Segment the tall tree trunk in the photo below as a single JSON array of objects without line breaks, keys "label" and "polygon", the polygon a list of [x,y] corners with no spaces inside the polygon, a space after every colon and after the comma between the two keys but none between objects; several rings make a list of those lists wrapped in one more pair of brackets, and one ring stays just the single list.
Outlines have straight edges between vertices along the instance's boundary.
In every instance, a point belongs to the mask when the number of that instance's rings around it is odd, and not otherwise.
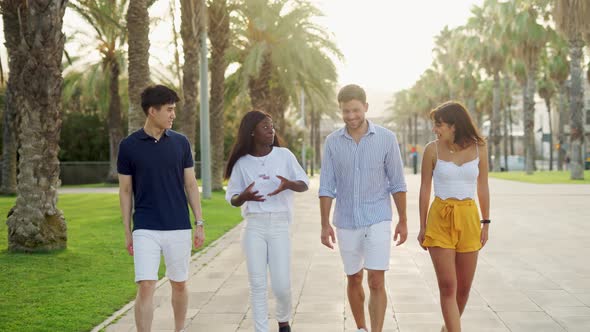
[{"label": "tall tree trunk", "polygon": [[558,155],[558,162],[557,166],[559,171],[562,171],[566,153],[564,146],[566,139],[564,129],[566,117],[567,97],[567,86],[566,80],[560,84],[559,91],[559,113],[558,117],[559,121],[558,128],[558,140],[559,144]]},{"label": "tall tree trunk", "polygon": [[536,90],[535,85],[535,66],[533,65],[527,69],[526,96],[523,118],[524,118],[525,146],[526,146],[526,161],[525,168],[526,174],[533,174],[535,167],[535,159],[536,155],[535,150],[534,123],[534,114],[535,108],[534,95]]},{"label": "tall tree trunk", "polygon": [[553,141],[553,129],[552,122],[551,105],[551,101],[548,97],[545,101],[548,114],[549,126],[549,151],[550,155],[549,162],[549,170],[552,171],[553,169],[553,152],[554,148]]},{"label": "tall tree trunk", "polygon": [[272,69],[271,54],[270,52],[266,52],[263,57],[261,68],[257,77],[250,77],[248,83],[249,94],[252,106],[253,109],[260,110],[269,113],[274,118],[269,105],[270,89],[270,82],[272,75]]},{"label": "tall tree trunk", "polygon": [[18,107],[15,104],[15,94],[17,90],[17,75],[22,72],[22,69],[25,63],[25,59],[19,57],[18,48],[21,38],[19,16],[15,5],[2,2],[4,33],[8,55],[9,73],[15,73],[9,76],[5,94],[5,102],[3,136],[2,181],[0,192],[4,194],[15,194],[17,182],[17,160],[19,117]]},{"label": "tall tree trunk", "polygon": [[314,122],[315,122],[314,116],[315,112],[316,114],[315,107],[312,107],[310,111],[310,119],[309,126],[310,130],[309,132],[310,136],[310,140],[309,143],[311,155],[310,162],[310,175],[314,177],[315,167],[316,167],[315,162],[315,148],[314,150],[315,145],[314,144],[315,134],[314,129],[315,131],[315,126]]},{"label": "tall tree trunk", "polygon": [[6,39],[11,61],[23,61],[21,72],[10,72],[10,80],[14,80],[14,107],[19,110],[20,115],[18,132],[19,142],[19,168],[16,205],[11,209],[7,222],[8,228],[8,250],[13,251],[22,251],[29,252],[62,249],[67,247],[67,228],[63,213],[57,207],[60,168],[58,159],[60,131],[61,127],[60,104],[63,80],[61,70],[61,63],[64,47],[65,36],[62,32],[63,17],[68,1],[39,1],[19,2],[2,2],[2,9],[5,16],[20,17],[20,40]]},{"label": "tall tree trunk", "polygon": [[226,52],[229,46],[229,15],[226,0],[213,0],[210,4],[209,11],[210,19],[208,20],[209,26],[209,35],[211,43],[211,57],[210,68],[211,76],[210,99],[210,114],[212,157],[212,190],[223,190],[224,155],[224,119],[225,72],[227,68]]},{"label": "tall tree trunk", "polygon": [[116,183],[118,181],[117,162],[119,144],[123,137],[122,129],[121,106],[121,102],[119,92],[119,79],[120,73],[119,64],[116,58],[109,61],[110,72],[109,77],[110,81],[109,88],[109,106],[108,115],[109,134],[110,158],[109,173],[107,177],[108,182]]},{"label": "tall tree trunk", "polygon": [[583,48],[584,44],[582,40],[572,40],[570,43],[570,69],[571,77],[570,100],[570,165],[570,179],[584,179],[583,164],[583,150],[584,128],[583,124],[584,102],[584,92],[582,84],[582,71],[581,62],[583,55]]},{"label": "tall tree trunk", "polygon": [[[16,194],[17,166],[17,151],[18,147],[17,136],[17,127],[18,125],[16,108],[14,104],[13,91],[14,87],[11,85],[15,84],[9,79],[5,94],[5,106],[3,120],[4,124],[3,129],[3,140],[2,163],[2,175],[0,191],[1,194]],[[18,72],[17,70],[10,68],[10,72]],[[5,18],[5,28],[7,23]]]},{"label": "tall tree trunk", "polygon": [[[179,90],[178,93],[180,100],[176,102],[176,108],[180,113],[184,108],[184,95],[182,89],[183,85],[182,72],[182,67],[180,63],[180,56],[179,33],[176,29],[176,0],[170,0],[170,15],[172,23],[172,34],[174,49],[174,73],[178,82],[178,86]],[[179,126],[177,125],[175,128]]]},{"label": "tall tree trunk", "polygon": [[474,122],[477,122],[474,124],[478,127],[476,128],[481,128],[481,123],[478,122],[477,116],[476,105],[476,101],[474,97],[469,97],[467,100],[467,105],[468,111],[470,115]]},{"label": "tall tree trunk", "polygon": [[509,153],[508,148],[508,144],[511,137],[508,130],[509,122],[509,114],[511,98],[511,93],[510,89],[509,78],[505,76],[504,81],[504,98],[505,104],[503,110],[503,148],[505,171],[509,171],[508,161],[508,157]]},{"label": "tall tree trunk", "polygon": [[496,71],[494,74],[493,91],[493,103],[492,107],[491,130],[491,134],[493,146],[493,152],[494,156],[492,170],[495,171],[500,171],[501,166],[500,153],[500,141],[501,137],[500,132],[501,119],[500,108],[500,79],[499,72]]},{"label": "tall tree trunk", "polygon": [[199,24],[202,1],[188,0],[181,0],[181,36],[183,43],[184,62],[183,67],[183,86],[184,104],[179,116],[179,131],[186,135],[190,143],[194,160],[195,155],[196,129],[196,121],[198,94],[199,70]]},{"label": "tall tree trunk", "polygon": [[142,109],[141,104],[141,92],[151,84],[150,78],[149,55],[150,42],[148,37],[149,33],[149,25],[148,0],[130,0],[127,15],[128,43],[128,59],[129,63],[128,68],[129,111],[128,116],[128,133],[130,134],[142,127],[145,122],[145,114]]},{"label": "tall tree trunk", "polygon": [[284,116],[288,105],[289,99],[287,92],[278,84],[271,88],[267,103],[268,107],[267,111],[271,116],[278,129],[285,135],[287,130],[286,125],[287,125]]},{"label": "tall tree trunk", "polygon": [[322,143],[323,139],[321,136],[321,116],[320,114],[316,114],[314,124],[313,124],[315,128],[314,131],[314,137],[315,135],[314,144],[315,152],[314,156],[316,160],[316,165],[317,169],[321,169],[321,141]]}]

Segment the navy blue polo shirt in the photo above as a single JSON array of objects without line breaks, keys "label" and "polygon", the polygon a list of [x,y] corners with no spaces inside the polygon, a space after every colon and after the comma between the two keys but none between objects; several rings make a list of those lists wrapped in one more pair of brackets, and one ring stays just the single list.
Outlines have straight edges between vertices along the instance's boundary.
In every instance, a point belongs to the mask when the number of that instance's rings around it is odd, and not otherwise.
[{"label": "navy blue polo shirt", "polygon": [[184,169],[194,166],[189,140],[183,135],[171,130],[166,130],[159,141],[149,135],[141,128],[120,142],[117,164],[118,173],[132,176],[132,183],[134,199],[133,230],[140,229],[161,230],[191,229],[187,200],[184,188]]}]

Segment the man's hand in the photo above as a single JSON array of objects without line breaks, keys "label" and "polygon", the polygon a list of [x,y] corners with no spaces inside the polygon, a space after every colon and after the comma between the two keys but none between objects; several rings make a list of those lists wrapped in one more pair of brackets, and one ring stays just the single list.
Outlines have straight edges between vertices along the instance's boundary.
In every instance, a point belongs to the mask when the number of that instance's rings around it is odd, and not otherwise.
[{"label": "man's hand", "polygon": [[322,227],[321,234],[321,240],[322,244],[331,249],[334,249],[334,244],[336,243],[336,239],[334,231],[332,226],[328,225],[329,226]]},{"label": "man's hand", "polygon": [[130,232],[126,232],[125,236],[126,238],[126,248],[130,256],[132,256],[134,255],[133,244],[133,238],[131,233]]},{"label": "man's hand", "polygon": [[408,235],[407,222],[402,220],[400,220],[397,225],[395,229],[394,237],[393,239],[398,242],[396,242],[396,246],[398,246],[402,244],[406,241]]},{"label": "man's hand", "polygon": [[193,241],[195,249],[196,249],[200,248],[203,244],[205,239],[204,227],[202,225],[200,226],[196,226],[195,228],[194,235],[194,239]]},{"label": "man's hand", "polygon": [[268,196],[271,196],[276,195],[283,191],[291,188],[291,181],[279,175],[275,176],[281,180],[281,182],[276,190],[270,193],[268,193]]}]

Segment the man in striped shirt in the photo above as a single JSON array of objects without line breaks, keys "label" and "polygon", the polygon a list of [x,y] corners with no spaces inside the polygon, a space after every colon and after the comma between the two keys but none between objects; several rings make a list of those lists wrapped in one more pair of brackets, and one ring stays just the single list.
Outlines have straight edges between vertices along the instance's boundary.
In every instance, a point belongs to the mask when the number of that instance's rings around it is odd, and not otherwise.
[{"label": "man in striped shirt", "polygon": [[[332,249],[338,237],[339,248],[348,282],[347,293],[352,312],[359,331],[368,331],[364,311],[363,270],[367,269],[370,292],[369,311],[372,332],[382,331],[387,302],[387,297],[384,284],[384,272],[389,269],[389,261],[392,236],[398,246],[406,241],[407,235],[406,196],[406,186],[398,143],[394,133],[365,119],[368,108],[365,91],[359,85],[347,85],[339,91],[338,100],[345,126],[333,132],[326,138],[321,170],[319,191],[322,229],[321,234],[321,243]],[[392,212],[390,193],[393,197],[398,215],[398,221],[393,237],[391,233]],[[336,233],[330,223],[330,213],[332,202],[336,197],[336,202],[333,220]]]}]

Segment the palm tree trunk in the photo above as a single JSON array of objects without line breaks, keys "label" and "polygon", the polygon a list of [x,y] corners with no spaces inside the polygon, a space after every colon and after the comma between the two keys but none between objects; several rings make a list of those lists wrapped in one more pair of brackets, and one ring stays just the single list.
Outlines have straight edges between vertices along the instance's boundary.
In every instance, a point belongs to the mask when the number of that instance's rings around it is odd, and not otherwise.
[{"label": "palm tree trunk", "polygon": [[68,1],[29,1],[27,6],[4,2],[2,4],[4,16],[7,12],[20,18],[20,39],[16,45],[7,40],[7,46],[12,61],[24,61],[21,72],[10,72],[10,80],[15,80],[14,107],[19,110],[20,116],[18,135],[20,144],[19,153],[17,195],[16,204],[9,213],[7,222],[8,228],[8,250],[13,251],[23,251],[28,252],[53,250],[67,248],[67,228],[63,213],[57,207],[57,189],[60,185],[59,174],[60,170],[58,156],[60,131],[61,127],[60,104],[62,88],[61,62],[64,49],[65,36],[62,32],[63,17]]},{"label": "palm tree trunk", "polygon": [[21,73],[25,62],[25,58],[20,58],[18,48],[21,38],[19,14],[14,4],[9,4],[5,2],[1,2],[4,27],[5,44],[8,52],[8,60],[9,72],[14,74],[9,76],[5,93],[5,102],[3,135],[2,180],[0,192],[4,194],[15,194],[17,182],[17,162],[18,136],[17,131],[19,127],[18,120],[19,113],[15,103],[15,94],[17,91],[17,83],[18,73]]},{"label": "palm tree trunk", "polygon": [[183,69],[183,85],[184,105],[179,115],[179,131],[186,135],[191,145],[193,159],[195,155],[196,127],[196,119],[198,95],[199,67],[199,19],[202,1],[186,0],[181,0],[181,36],[183,43],[184,62]]},{"label": "palm tree trunk", "polygon": [[570,100],[570,171],[570,179],[584,179],[583,164],[583,150],[582,152],[584,133],[583,119],[584,105],[583,101],[584,93],[582,85],[582,71],[581,62],[583,55],[583,48],[584,44],[582,40],[572,40],[570,43],[570,69],[571,77]]},{"label": "palm tree trunk", "polygon": [[559,91],[559,113],[558,120],[559,118],[558,131],[558,140],[559,144],[558,155],[558,162],[557,166],[559,171],[563,171],[563,166],[565,159],[565,152],[564,145],[566,140],[564,130],[566,115],[566,105],[567,91],[566,80],[560,84]]},{"label": "palm tree trunk", "polygon": [[534,126],[534,113],[535,109],[534,96],[536,90],[535,87],[535,66],[530,66],[527,71],[526,94],[525,106],[523,115],[524,119],[525,145],[526,147],[526,159],[525,170],[528,175],[533,174],[535,167],[535,149]]},{"label": "palm tree trunk", "polygon": [[224,123],[224,105],[225,83],[225,72],[227,68],[226,52],[229,46],[229,13],[227,7],[226,0],[215,0],[210,3],[209,11],[210,19],[208,20],[209,26],[209,35],[211,43],[211,57],[210,68],[211,76],[210,99],[210,114],[212,157],[212,190],[223,190],[224,155]]},{"label": "palm tree trunk", "polygon": [[499,72],[496,71],[494,74],[493,91],[492,120],[491,118],[491,134],[493,146],[493,150],[494,156],[492,168],[493,171],[500,171],[501,166],[500,153],[500,141],[501,137],[500,132],[501,117],[500,110],[500,81]]},{"label": "palm tree trunk", "polygon": [[272,64],[270,51],[264,54],[261,67],[257,77],[251,77],[248,82],[249,95],[253,109],[264,111],[270,113],[271,109],[269,105],[270,89],[270,82],[272,74]]},{"label": "palm tree trunk", "polygon": [[149,23],[148,0],[130,0],[127,15],[128,43],[128,59],[129,63],[128,68],[129,111],[128,116],[128,133],[130,134],[142,127],[145,122],[145,115],[141,106],[141,94],[143,90],[151,84],[150,78],[149,55],[150,42],[148,37],[149,33]]},{"label": "palm tree trunk", "polygon": [[476,122],[476,124],[477,128],[481,128],[481,123],[478,122],[477,116],[476,105],[476,101],[474,97],[469,97],[467,100],[467,105],[468,111],[474,122]]},{"label": "palm tree trunk", "polygon": [[549,170],[552,171],[553,169],[553,152],[554,148],[553,143],[553,129],[552,124],[551,103],[551,99],[547,99],[545,100],[548,114],[549,124],[549,150],[550,154],[549,165]]},{"label": "palm tree trunk", "polygon": [[121,102],[119,92],[119,82],[120,70],[116,57],[109,62],[110,72],[109,77],[110,81],[109,86],[109,106],[108,115],[110,157],[109,172],[107,178],[107,182],[115,183],[118,181],[117,162],[119,144],[123,137],[122,129],[121,108]]},{"label": "palm tree trunk", "polygon": [[286,91],[279,85],[277,85],[270,90],[270,94],[267,102],[268,108],[266,111],[270,114],[273,119],[273,121],[282,132],[285,133],[287,129],[284,115],[288,105],[289,99]]},{"label": "palm tree trunk", "polygon": [[317,168],[317,169],[321,169],[321,145],[322,139],[320,131],[321,129],[321,116],[322,115],[318,114],[315,116],[315,120],[313,124],[314,126],[314,137],[315,135],[314,144],[315,151],[314,156],[316,161],[315,164]]},{"label": "palm tree trunk", "polygon": [[[12,95],[14,87],[13,88],[10,79],[5,94],[5,107],[3,119],[4,124],[3,131],[2,170],[2,175],[0,191],[1,194],[7,194],[11,195],[16,193],[17,165],[17,150],[18,146],[17,137],[17,114]],[[10,70],[13,72],[14,68]]]}]

